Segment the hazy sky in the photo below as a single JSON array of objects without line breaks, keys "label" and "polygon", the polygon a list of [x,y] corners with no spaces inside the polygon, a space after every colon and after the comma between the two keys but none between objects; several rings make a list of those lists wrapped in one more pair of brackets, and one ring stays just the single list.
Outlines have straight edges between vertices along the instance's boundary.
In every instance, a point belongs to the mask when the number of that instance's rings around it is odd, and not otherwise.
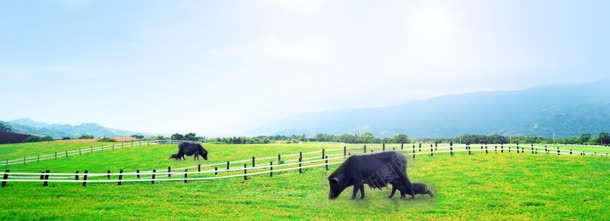
[{"label": "hazy sky", "polygon": [[110,127],[140,131],[164,133],[193,131],[205,136],[240,135],[264,122],[300,112],[320,111],[341,108],[382,106],[447,94],[484,90],[516,89],[549,84],[594,81],[608,75],[610,68],[610,1],[487,1],[433,1],[335,1],[331,0],[261,1],[122,1],[57,0],[53,1],[0,1],[0,121],[26,117],[50,123],[68,123],[95,122]]}]

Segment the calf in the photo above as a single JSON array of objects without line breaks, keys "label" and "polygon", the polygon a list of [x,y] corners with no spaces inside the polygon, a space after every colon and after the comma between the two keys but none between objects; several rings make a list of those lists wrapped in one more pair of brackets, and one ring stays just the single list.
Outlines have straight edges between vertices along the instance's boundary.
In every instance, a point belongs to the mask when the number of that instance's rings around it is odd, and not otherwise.
[{"label": "calf", "polygon": [[[426,185],[422,183],[414,183],[412,184],[413,188],[413,193],[416,194],[427,194],[434,198],[434,195],[432,191],[428,189]],[[387,198],[392,198],[397,190],[399,190],[401,194],[401,199],[405,198],[406,193],[409,193],[408,189],[403,185],[397,183],[397,185],[392,184],[393,187],[390,196]],[[414,195],[412,195],[413,199]]]}]

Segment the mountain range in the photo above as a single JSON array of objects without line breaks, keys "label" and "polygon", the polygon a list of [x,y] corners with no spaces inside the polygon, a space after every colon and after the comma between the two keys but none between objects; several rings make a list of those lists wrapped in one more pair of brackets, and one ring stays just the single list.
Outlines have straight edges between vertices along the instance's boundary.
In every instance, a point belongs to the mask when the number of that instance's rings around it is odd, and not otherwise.
[{"label": "mountain range", "polygon": [[575,85],[558,85],[538,87],[515,91],[501,91],[479,92],[438,97],[426,100],[408,102],[398,105],[376,108],[347,109],[300,114],[268,124],[257,133],[283,134],[305,134],[312,136],[318,133],[326,133],[333,134],[370,132],[381,137],[391,136],[402,133],[415,137],[450,137],[465,134],[488,134],[568,137],[588,133],[610,132],[610,88],[606,82],[598,82]]},{"label": "mountain range", "polygon": [[74,138],[84,134],[92,135],[96,137],[114,137],[129,136],[137,134],[140,135],[148,135],[142,133],[130,131],[108,128],[95,123],[83,123],[78,125],[58,124],[50,124],[36,121],[26,118],[19,119],[6,122],[15,132],[45,136],[50,136],[57,139],[65,137],[70,137]]}]

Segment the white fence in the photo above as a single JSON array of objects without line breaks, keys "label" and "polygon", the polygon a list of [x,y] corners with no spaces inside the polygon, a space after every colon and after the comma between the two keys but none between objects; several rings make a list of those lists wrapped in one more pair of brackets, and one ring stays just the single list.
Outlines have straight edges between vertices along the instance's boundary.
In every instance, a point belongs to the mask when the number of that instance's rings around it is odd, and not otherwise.
[{"label": "white fence", "polygon": [[[587,152],[535,146],[501,145],[479,145],[474,147],[469,145],[443,146],[425,146],[419,147],[414,145],[410,147],[405,147],[401,149],[395,147],[391,148],[365,146],[361,147],[341,148],[298,153],[285,155],[281,159],[281,155],[217,163],[170,169],[163,171],[145,171],[110,173],[66,173],[56,173],[44,172],[40,173],[24,172],[11,172],[7,170],[3,173],[2,186],[5,186],[7,182],[42,182],[45,187],[49,182],[64,183],[81,183],[85,185],[89,183],[112,183],[141,182],[180,181],[210,180],[241,177],[245,178],[249,176],[264,174],[274,175],[273,173],[296,170],[302,171],[307,168],[321,167],[338,164],[351,155],[358,155],[397,150],[407,156],[414,158],[418,155],[451,154],[462,152],[472,153],[477,152],[493,153],[538,154],[542,153],[572,156],[599,156],[608,157],[608,153]],[[270,160],[269,164],[249,167],[245,164],[235,167],[236,163],[252,162],[252,164],[260,164],[262,160]],[[307,157],[303,156],[320,154],[319,156]],[[196,167],[198,171],[188,171]],[[206,174],[213,174],[215,175],[200,177]],[[135,177],[131,179],[123,179],[123,177]],[[227,165],[224,169],[216,167]],[[157,176],[168,176],[164,179]],[[209,168],[201,171],[201,167]],[[219,173],[227,174],[219,177]],[[110,180],[111,176],[118,177]],[[171,177],[176,175],[184,177]],[[144,178],[140,176],[151,176]],[[297,159],[290,159],[297,156]],[[234,173],[239,171],[244,173]],[[108,179],[100,179],[104,177]]]}]

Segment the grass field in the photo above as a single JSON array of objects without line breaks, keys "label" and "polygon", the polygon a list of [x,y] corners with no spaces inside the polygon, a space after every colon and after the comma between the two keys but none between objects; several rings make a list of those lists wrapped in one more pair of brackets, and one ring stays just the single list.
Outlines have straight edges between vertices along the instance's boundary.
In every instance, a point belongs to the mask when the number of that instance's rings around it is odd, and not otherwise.
[{"label": "grass field", "polygon": [[[0,220],[92,220],[159,219],[164,220],[239,219],[359,219],[476,220],[526,220],[531,219],[610,220],[610,158],[596,156],[558,156],[554,154],[506,153],[492,152],[476,152],[472,155],[462,152],[455,155],[439,154],[432,156],[419,155],[416,159],[409,158],[408,171],[411,181],[427,183],[437,194],[435,199],[420,195],[414,200],[387,199],[389,189],[380,190],[366,189],[367,197],[363,200],[349,200],[350,187],[336,200],[328,200],[328,177],[336,166],[327,171],[323,167],[309,168],[302,175],[295,171],[288,171],[270,177],[266,175],[252,176],[246,181],[241,178],[234,178],[184,183],[179,181],[160,182],[153,185],[149,183],[127,183],[120,186],[113,183],[93,184],[83,187],[78,183],[50,183],[47,188],[38,183],[8,183],[7,187],[0,189]],[[176,145],[152,145],[97,153],[75,157],[9,166],[10,171],[37,172],[48,169],[54,172],[70,172],[86,170],[102,173],[109,169],[115,171],[122,169],[126,171],[174,168],[197,165],[204,162],[191,159],[184,161],[167,160],[168,156],[176,151]],[[208,163],[248,159],[253,156],[261,157],[318,150],[325,148],[341,148],[340,144],[307,143],[301,144],[235,145],[203,145],[210,153]],[[0,144],[0,159],[11,155],[11,150],[18,151],[18,147]],[[606,152],[604,147],[560,147],[564,149],[585,149],[592,152]],[[40,147],[46,153],[59,150],[48,146]]]}]

